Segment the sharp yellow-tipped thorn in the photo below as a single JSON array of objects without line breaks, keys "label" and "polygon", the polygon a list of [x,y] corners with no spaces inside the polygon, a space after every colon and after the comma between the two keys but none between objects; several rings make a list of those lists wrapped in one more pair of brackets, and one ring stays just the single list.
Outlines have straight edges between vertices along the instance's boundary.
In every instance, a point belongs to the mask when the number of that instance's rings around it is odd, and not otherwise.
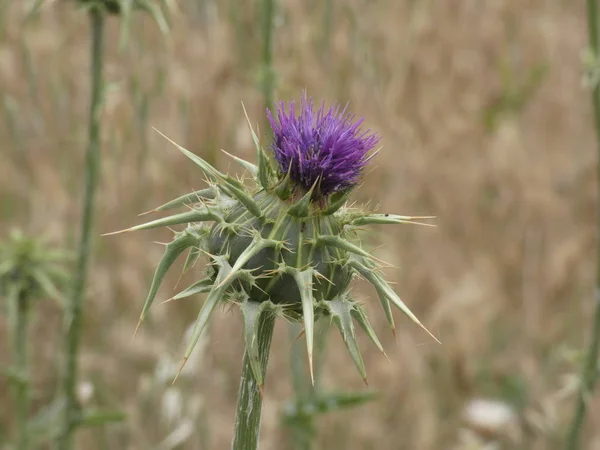
[{"label": "sharp yellow-tipped thorn", "polygon": [[435,340],[438,344],[442,345],[442,343],[426,328],[422,323],[418,322],[417,322],[419,326]]},{"label": "sharp yellow-tipped thorn", "polygon": [[132,339],[135,338],[136,335],[140,327],[143,320],[143,318],[141,315],[140,317],[137,324],[133,334]]},{"label": "sharp yellow-tipped thorn", "polygon": [[171,302],[175,300],[175,296],[173,297],[172,297],[168,299],[161,302],[160,304],[165,304],[169,302]]},{"label": "sharp yellow-tipped thorn", "polygon": [[175,384],[183,369],[188,360],[188,358],[186,357],[184,357],[183,361],[177,373],[172,382],[172,385]]},{"label": "sharp yellow-tipped thorn", "polygon": [[290,347],[290,348],[305,334],[305,330],[303,329],[293,341],[291,342]]},{"label": "sharp yellow-tipped thorn", "polygon": [[436,224],[432,224],[420,222],[411,221],[407,221],[406,223],[419,225],[424,226],[433,227],[437,228],[437,226]]},{"label": "sharp yellow-tipped thorn", "polygon": [[101,237],[114,235],[127,232],[131,232],[132,230],[132,228],[128,228],[121,230],[112,232],[101,234]]},{"label": "sharp yellow-tipped thorn", "polygon": [[382,351],[383,356],[384,356],[389,363],[391,363],[391,361],[385,351]]},{"label": "sharp yellow-tipped thorn", "polygon": [[313,365],[313,361],[312,354],[313,353],[309,354],[309,369],[310,373],[311,381],[312,386],[314,387],[315,383],[314,378]]},{"label": "sharp yellow-tipped thorn", "polygon": [[149,214],[157,212],[157,209],[152,209],[147,211],[146,211],[139,214],[138,213],[138,217],[144,216]]},{"label": "sharp yellow-tipped thorn", "polygon": [[363,381],[367,387],[369,386],[368,381],[366,376],[364,379],[363,377]]}]

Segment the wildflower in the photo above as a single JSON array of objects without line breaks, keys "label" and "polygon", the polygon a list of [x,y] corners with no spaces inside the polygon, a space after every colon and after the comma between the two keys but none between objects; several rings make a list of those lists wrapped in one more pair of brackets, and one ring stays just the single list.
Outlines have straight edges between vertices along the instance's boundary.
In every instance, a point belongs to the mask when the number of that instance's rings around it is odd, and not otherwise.
[{"label": "wildflower", "polygon": [[295,115],[295,103],[290,101],[289,114],[285,110],[285,105],[282,101],[278,108],[276,121],[269,110],[267,113],[274,135],[272,150],[280,170],[284,173],[289,170],[291,180],[307,192],[316,184],[313,197],[320,198],[355,186],[359,180],[362,169],[372,157],[369,153],[379,141],[379,137],[368,130],[361,131],[360,126],[364,119],[354,122],[354,115],[347,112],[347,107],[340,111],[339,107],[330,107],[326,113],[324,103],[314,114],[312,100],[306,98],[306,94],[302,97],[298,116]]},{"label": "wildflower", "polygon": [[187,211],[123,230],[131,231],[183,224],[188,224],[166,247],[164,255],[157,268],[140,319],[141,323],[152,304],[165,274],[179,255],[188,250],[184,271],[191,267],[203,254],[208,256],[206,276],[175,296],[174,300],[202,293],[208,294],[198,316],[184,360],[189,358],[216,306],[224,302],[239,304],[244,320],[246,350],[256,383],[260,387],[263,383],[258,340],[259,318],[266,313],[303,321],[311,375],[314,321],[323,316],[335,322],[362,378],[366,380],[366,373],[355,335],[354,320],[362,328],[382,353],[382,347],[362,308],[350,295],[350,282],[356,276],[361,276],[374,285],[390,326],[395,327],[390,305],[396,306],[418,325],[423,326],[384,279],[376,258],[360,246],[355,230],[366,225],[411,223],[424,218],[371,213],[347,206],[346,201],[380,139],[376,134],[361,130],[362,119],[358,120],[344,108],[321,106],[315,113],[312,101],[303,96],[297,116],[294,103],[290,103],[288,113],[281,102],[275,117],[267,112],[274,136],[271,149],[276,165],[262,148],[254,131],[250,128],[257,154],[257,165],[233,156],[254,178],[254,186],[249,188],[239,180],[220,172],[198,156],[172,142],[200,168],[209,181],[207,188],[182,196],[149,212],[163,211],[186,205]]}]

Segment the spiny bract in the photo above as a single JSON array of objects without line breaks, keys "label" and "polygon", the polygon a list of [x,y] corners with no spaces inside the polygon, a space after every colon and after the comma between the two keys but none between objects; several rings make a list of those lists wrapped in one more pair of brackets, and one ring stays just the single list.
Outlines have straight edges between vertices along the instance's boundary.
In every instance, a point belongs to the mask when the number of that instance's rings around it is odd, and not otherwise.
[{"label": "spiny bract", "polygon": [[362,121],[352,122],[355,117],[336,107],[325,111],[323,106],[314,115],[311,101],[303,96],[298,117],[291,102],[288,114],[283,103],[279,105],[276,119],[267,111],[274,135],[271,147],[276,165],[263,149],[248,120],[257,155],[257,165],[233,156],[252,176],[254,183],[250,188],[236,178],[223,174],[199,157],[171,141],[179,150],[200,167],[210,184],[207,188],[184,195],[149,212],[165,211],[184,205],[187,211],[123,230],[130,231],[185,224],[188,228],[175,234],[174,240],[168,244],[156,271],[140,319],[140,324],[153,302],[164,276],[177,257],[189,250],[184,271],[193,265],[201,255],[208,255],[207,275],[172,298],[179,299],[201,293],[208,293],[197,319],[192,338],[184,357],[185,364],[217,304],[229,301],[239,304],[243,314],[246,345],[257,384],[263,386],[256,335],[260,314],[275,314],[303,321],[311,375],[314,321],[321,316],[327,316],[335,322],[362,377],[366,380],[366,373],[354,332],[354,319],[379,349],[384,352],[362,308],[348,293],[352,277],[362,276],[375,287],[390,326],[394,329],[391,303],[424,328],[381,275],[376,258],[362,248],[355,232],[360,227],[371,224],[400,224],[428,218],[366,213],[347,206],[346,201],[379,138],[359,128]]}]

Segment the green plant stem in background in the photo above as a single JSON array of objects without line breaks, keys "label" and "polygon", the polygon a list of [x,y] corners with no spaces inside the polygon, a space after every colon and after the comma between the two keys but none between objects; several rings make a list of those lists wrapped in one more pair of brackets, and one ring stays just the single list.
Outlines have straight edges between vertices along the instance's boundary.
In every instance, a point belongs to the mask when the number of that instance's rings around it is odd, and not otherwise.
[{"label": "green plant stem in background", "polygon": [[21,288],[16,290],[16,324],[13,337],[15,369],[17,370],[17,377],[15,393],[16,407],[16,418],[18,430],[18,434],[16,450],[26,450],[28,447],[28,432],[27,428],[29,408],[29,383],[28,354],[27,349],[28,345],[27,336],[30,300],[25,290]]},{"label": "green plant stem in background", "polygon": [[[262,395],[253,375],[250,360],[246,351],[243,360],[243,366],[238,396],[238,400],[234,432],[235,434],[232,445],[232,450],[256,450],[258,445],[260,430],[262,403]],[[263,313],[259,319],[258,332],[257,336],[261,367],[263,372],[263,381],[266,377],[266,371],[275,322],[275,314]]]},{"label": "green plant stem in background", "polygon": [[[273,64],[273,44],[274,24],[275,0],[262,0],[263,22],[263,73],[262,86],[265,108],[272,109],[275,87],[275,70]],[[270,129],[268,126],[264,129]]]},{"label": "green plant stem in background", "polygon": [[59,439],[59,450],[67,450],[73,448],[73,432],[79,420],[80,412],[78,407],[76,395],[77,377],[77,361],[80,337],[88,264],[91,251],[91,237],[94,218],[94,202],[99,170],[100,134],[100,115],[103,84],[102,78],[103,66],[104,11],[99,5],[90,9],[91,43],[91,101],[89,113],[89,134],[85,160],[85,185],[80,242],[78,250],[77,264],[72,293],[66,312],[65,322],[66,326],[65,356],[65,363],[63,375],[63,386],[65,398],[65,407]]},{"label": "green plant stem in background", "polygon": [[[577,402],[573,420],[567,436],[566,449],[571,450],[579,449],[581,432],[586,412],[588,402],[591,397],[598,378],[598,360],[600,345],[600,239],[597,239],[596,285],[595,298],[595,309],[592,335],[582,372]],[[592,96],[593,107],[598,149],[597,174],[597,215],[597,235],[600,236],[600,87],[597,82],[593,87]],[[598,0],[588,0],[587,5],[589,44],[595,59],[599,57],[600,42],[598,18]]]}]

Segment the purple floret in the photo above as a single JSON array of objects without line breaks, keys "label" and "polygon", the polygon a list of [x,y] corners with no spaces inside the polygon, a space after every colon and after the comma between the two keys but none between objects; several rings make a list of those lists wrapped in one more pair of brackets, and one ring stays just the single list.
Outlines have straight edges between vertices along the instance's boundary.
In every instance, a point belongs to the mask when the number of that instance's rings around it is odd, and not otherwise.
[{"label": "purple floret", "polygon": [[267,115],[274,134],[272,148],[276,160],[282,173],[290,172],[290,177],[293,182],[308,191],[319,179],[312,198],[321,198],[338,191],[342,191],[355,186],[358,182],[363,168],[373,155],[368,153],[379,143],[380,137],[369,130],[363,131],[359,128],[364,119],[355,120],[355,116],[344,109],[340,110],[339,106],[331,107],[325,112],[324,103],[315,114],[312,100],[304,94],[301,100],[299,113],[296,117],[295,104],[292,100],[289,104],[289,113],[286,113],[284,101],[277,105],[277,121],[268,109]]}]

